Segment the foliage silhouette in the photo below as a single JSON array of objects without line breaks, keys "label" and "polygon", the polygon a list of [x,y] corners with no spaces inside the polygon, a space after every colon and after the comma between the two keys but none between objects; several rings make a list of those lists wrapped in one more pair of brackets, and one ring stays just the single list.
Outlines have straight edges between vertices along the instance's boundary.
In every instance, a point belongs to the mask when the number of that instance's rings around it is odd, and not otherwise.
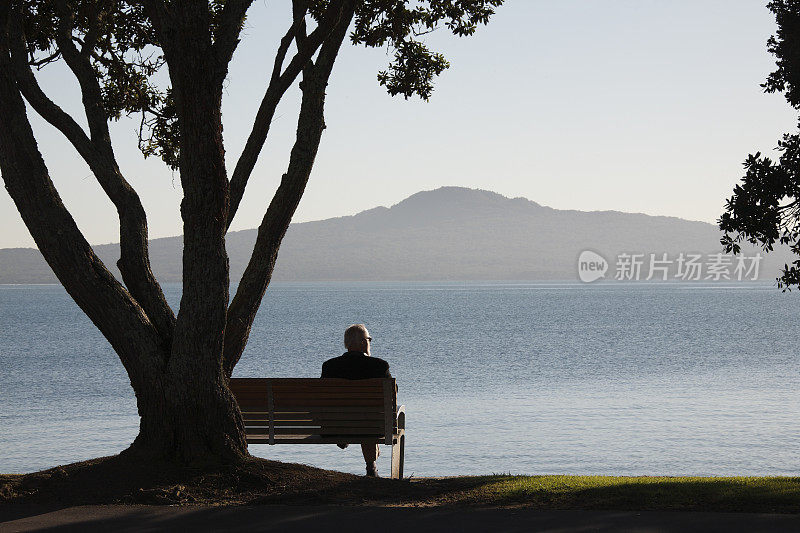
[{"label": "foliage silhouette", "polygon": [[[800,133],[786,133],[778,143],[779,159],[775,161],[758,153],[749,155],[744,163],[745,175],[734,188],[733,195],[726,201],[725,210],[718,221],[719,226],[724,232],[721,242],[726,252],[740,253],[740,243],[744,241],[760,246],[766,251],[772,251],[776,243],[789,246],[794,254],[800,256]],[[779,30],[767,40],[768,49],[776,58],[777,69],[769,75],[762,87],[769,93],[781,92],[794,110],[800,110],[800,3],[796,0],[773,0],[767,6],[775,15]],[[800,286],[800,257],[790,264],[785,264],[777,280],[779,287],[790,291],[792,286]]]}]

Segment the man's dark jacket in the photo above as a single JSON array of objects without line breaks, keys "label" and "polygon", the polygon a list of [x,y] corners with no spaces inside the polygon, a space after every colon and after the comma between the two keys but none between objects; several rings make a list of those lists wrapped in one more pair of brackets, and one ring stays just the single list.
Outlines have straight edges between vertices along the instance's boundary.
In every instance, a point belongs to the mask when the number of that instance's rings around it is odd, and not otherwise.
[{"label": "man's dark jacket", "polygon": [[365,353],[348,351],[341,356],[323,362],[321,378],[367,379],[370,378],[391,378],[388,362],[379,358],[368,356]]}]

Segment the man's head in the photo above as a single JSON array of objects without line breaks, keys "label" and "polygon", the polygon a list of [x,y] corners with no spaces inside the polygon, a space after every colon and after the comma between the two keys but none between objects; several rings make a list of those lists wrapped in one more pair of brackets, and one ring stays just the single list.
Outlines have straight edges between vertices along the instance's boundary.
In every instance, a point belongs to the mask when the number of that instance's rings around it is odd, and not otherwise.
[{"label": "man's head", "polygon": [[353,324],[347,328],[344,334],[344,342],[345,348],[349,351],[362,352],[370,355],[371,338],[367,329],[363,324]]}]

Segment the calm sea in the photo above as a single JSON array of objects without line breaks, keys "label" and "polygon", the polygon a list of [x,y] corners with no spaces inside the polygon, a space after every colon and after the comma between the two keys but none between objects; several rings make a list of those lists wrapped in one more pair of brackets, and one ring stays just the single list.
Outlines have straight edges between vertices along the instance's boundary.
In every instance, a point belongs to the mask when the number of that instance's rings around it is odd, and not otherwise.
[{"label": "calm sea", "polygon": [[[274,284],[267,292],[246,352],[236,370],[236,376],[317,377],[323,360],[342,353],[341,336],[347,324],[365,322],[374,338],[373,354],[388,360],[400,386],[399,401],[408,407],[406,473],[417,476],[496,473],[700,474],[800,475],[800,385],[798,345],[799,294],[781,292],[768,283],[647,284],[643,283],[468,283],[334,283]],[[121,364],[111,348],[59,286],[0,286],[0,473],[20,473],[118,452],[133,440],[138,426],[134,397]],[[362,474],[358,447],[253,445],[249,450],[255,455]],[[389,448],[383,446],[378,468],[388,475]],[[180,285],[165,288],[173,305],[179,298]]]}]

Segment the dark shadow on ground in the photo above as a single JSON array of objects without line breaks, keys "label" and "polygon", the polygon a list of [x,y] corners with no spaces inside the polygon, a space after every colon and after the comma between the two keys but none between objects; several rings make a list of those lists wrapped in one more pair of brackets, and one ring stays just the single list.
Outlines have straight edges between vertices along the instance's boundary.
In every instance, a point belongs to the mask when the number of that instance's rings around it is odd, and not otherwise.
[{"label": "dark shadow on ground", "polygon": [[420,533],[431,531],[500,531],[513,532],[544,531],[548,532],[577,531],[679,531],[683,532],[796,531],[800,528],[800,516],[721,513],[607,511],[563,511],[524,509],[492,509],[452,506],[446,507],[412,508],[325,506],[281,506],[196,507],[144,506],[109,506],[75,507],[51,514],[35,515],[23,520],[2,524],[1,529],[11,531],[31,531],[83,532],[104,531],[127,532],[174,530],[183,531],[287,531],[326,532],[344,530],[349,532],[398,531]]},{"label": "dark shadow on ground", "polygon": [[239,465],[208,466],[203,468],[177,468],[173,465],[131,460],[121,456],[113,456],[58,467],[30,474],[0,476],[0,513],[5,515],[7,506],[19,508],[17,504],[55,506],[68,506],[116,503],[158,505],[284,503],[303,504],[331,503],[359,505],[372,503],[381,504],[425,503],[450,494],[478,487],[487,478],[459,478],[413,481],[369,478],[302,465],[252,458]]},{"label": "dark shadow on ground", "polygon": [[766,513],[800,513],[800,478],[608,478],[602,479],[577,476],[542,476],[522,477],[502,476],[430,478],[407,480],[377,479],[253,457],[242,464],[195,468],[177,468],[173,465],[131,460],[123,456],[113,456],[64,466],[30,474],[0,476],[0,520],[9,520],[38,516],[75,506],[104,504],[193,506],[204,505],[249,505],[338,506],[371,508],[388,507],[468,507],[477,510],[486,506],[545,510],[696,511]]}]

